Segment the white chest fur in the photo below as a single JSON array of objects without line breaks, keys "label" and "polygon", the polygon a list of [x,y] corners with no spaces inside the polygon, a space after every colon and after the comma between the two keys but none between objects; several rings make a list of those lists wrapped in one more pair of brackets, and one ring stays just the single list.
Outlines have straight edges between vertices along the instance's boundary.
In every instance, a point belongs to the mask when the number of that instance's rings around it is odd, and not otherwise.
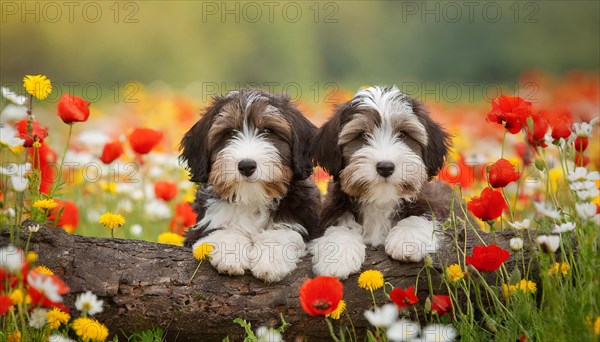
[{"label": "white chest fur", "polygon": [[215,229],[229,229],[234,230],[247,236],[251,236],[259,233],[264,230],[267,226],[271,224],[270,211],[267,206],[262,206],[250,205],[243,203],[234,203],[217,200],[209,201],[205,216],[199,224],[204,225],[208,224],[207,231]]},{"label": "white chest fur", "polygon": [[396,202],[383,203],[372,202],[361,205],[360,214],[362,218],[362,233],[364,240],[364,242],[373,246],[378,246],[383,244],[388,234],[392,227],[392,216],[396,210]]}]

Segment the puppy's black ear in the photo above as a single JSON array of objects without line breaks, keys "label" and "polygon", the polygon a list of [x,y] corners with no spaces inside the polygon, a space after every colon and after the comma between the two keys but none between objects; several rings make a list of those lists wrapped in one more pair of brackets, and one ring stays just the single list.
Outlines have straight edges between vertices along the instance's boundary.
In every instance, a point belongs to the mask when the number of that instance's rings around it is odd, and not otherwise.
[{"label": "puppy's black ear", "polygon": [[342,168],[343,161],[341,148],[338,145],[338,140],[342,125],[341,118],[344,111],[349,110],[350,103],[346,103],[339,106],[332,117],[319,129],[315,138],[313,141],[311,149],[313,158],[317,164],[323,168],[336,179]]},{"label": "puppy's black ear", "polygon": [[424,104],[415,99],[412,99],[412,105],[413,111],[417,116],[425,128],[428,136],[428,144],[423,153],[423,160],[427,168],[427,172],[429,179],[437,175],[443,166],[446,158],[449,152],[449,148],[451,144],[451,140],[449,135],[441,125],[431,119],[430,115]]},{"label": "puppy's black ear", "polygon": [[210,105],[201,118],[184,136],[180,144],[180,149],[181,153],[178,159],[186,165],[186,169],[190,171],[191,181],[197,183],[206,183],[210,170],[210,148],[208,140],[208,134],[215,117],[222,105],[223,99],[218,98]]},{"label": "puppy's black ear", "polygon": [[292,167],[294,175],[294,179],[299,180],[305,180],[312,174],[314,165],[313,166],[310,150],[310,145],[316,134],[317,130],[316,126],[309,121],[294,105],[286,94],[279,94],[274,97],[279,101],[278,107],[285,111],[292,127],[293,134],[292,141]]}]

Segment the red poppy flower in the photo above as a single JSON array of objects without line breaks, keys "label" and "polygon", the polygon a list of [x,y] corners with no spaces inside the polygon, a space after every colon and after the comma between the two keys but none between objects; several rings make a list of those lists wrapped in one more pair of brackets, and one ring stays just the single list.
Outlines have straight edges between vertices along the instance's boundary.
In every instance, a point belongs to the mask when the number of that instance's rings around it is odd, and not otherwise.
[{"label": "red poppy flower", "polygon": [[570,127],[571,125],[571,116],[567,113],[563,113],[554,117],[550,123],[552,130],[552,137],[555,141],[561,138],[566,139],[570,137],[571,133]]},{"label": "red poppy flower", "polygon": [[390,299],[400,308],[406,308],[418,302],[418,298],[415,293],[414,286],[411,286],[406,289],[394,288],[390,294]]},{"label": "red poppy flower", "polygon": [[91,103],[79,97],[66,93],[61,96],[58,103],[57,110],[58,115],[65,123],[70,124],[77,122],[83,122],[87,120],[89,116],[89,108],[88,108]]},{"label": "red poppy flower", "polygon": [[154,189],[155,195],[156,197],[164,200],[165,201],[169,201],[174,198],[177,194],[177,187],[176,183],[172,182],[164,181],[157,181],[154,185]]},{"label": "red poppy flower", "polygon": [[19,134],[19,138],[24,139],[24,147],[32,147],[34,142],[37,141],[43,143],[44,138],[48,136],[48,132],[46,128],[41,125],[37,120],[32,120],[32,131],[30,134],[28,131],[28,119],[24,119],[16,123],[15,126]]},{"label": "red poppy flower", "polygon": [[[40,171],[41,176],[40,185],[40,192],[47,194],[50,192],[52,184],[56,181],[56,177],[57,167],[56,163],[57,161],[57,153],[47,144],[42,144],[37,150],[40,158],[33,158],[33,168]],[[34,150],[30,149],[28,154],[33,155],[34,154]]]},{"label": "red poppy flower", "polygon": [[76,230],[79,220],[79,215],[77,206],[75,202],[57,199],[55,199],[58,205],[54,208],[50,210],[48,217],[48,221],[55,222],[58,214],[61,213],[60,217],[59,217],[57,222],[56,227],[62,227],[66,231],[70,233]]},{"label": "red poppy flower", "polygon": [[463,189],[469,188],[473,184],[475,177],[473,170],[473,165],[466,164],[464,156],[461,153],[458,161],[454,163],[446,163],[438,175],[439,179],[448,183],[452,185],[460,184]]},{"label": "red poppy flower", "polygon": [[120,157],[123,153],[123,148],[121,142],[117,140],[117,141],[110,142],[106,144],[103,148],[102,155],[101,153],[100,159],[103,163],[108,164],[112,163],[112,162]]},{"label": "red poppy flower", "polygon": [[503,249],[495,244],[491,244],[486,246],[477,246],[473,248],[472,256],[466,256],[466,264],[471,265],[481,272],[491,272],[497,270],[509,257],[509,252]]},{"label": "red poppy flower", "polygon": [[172,219],[169,226],[171,232],[181,235],[183,235],[188,227],[193,226],[197,221],[197,214],[189,203],[184,202],[179,204],[175,208],[175,214]]},{"label": "red poppy flower", "polygon": [[324,316],[336,310],[343,297],[343,285],[336,277],[318,276],[313,279],[307,279],[300,288],[300,298],[301,304],[305,312],[312,316],[320,315]]},{"label": "red poppy flower", "polygon": [[467,207],[475,216],[483,220],[489,221],[497,219],[508,206],[501,192],[486,187],[481,193],[479,197],[474,197],[468,202]]},{"label": "red poppy flower", "polygon": [[13,303],[9,296],[3,295],[1,295],[0,298],[0,316],[5,314],[7,313],[9,308],[13,305]]},{"label": "red poppy flower", "polygon": [[513,181],[517,181],[520,177],[520,172],[516,171],[514,165],[504,158],[503,157],[490,166],[489,177],[489,182],[491,186],[495,188],[504,187]]},{"label": "red poppy flower", "polygon": [[528,124],[526,130],[527,133],[528,141],[532,146],[536,146],[547,147],[545,140],[545,135],[548,130],[549,126],[546,113],[544,111],[532,116],[531,128]]},{"label": "red poppy flower", "polygon": [[152,150],[163,138],[163,133],[159,131],[154,130],[145,128],[137,128],[129,135],[129,141],[132,148],[136,153],[141,154],[146,154]]},{"label": "red poppy flower", "polygon": [[590,157],[586,156],[579,152],[576,152],[575,154],[574,161],[577,167],[578,166],[582,166],[584,167],[588,165],[590,161]]},{"label": "red poppy flower", "polygon": [[452,303],[450,297],[445,295],[433,295],[432,298],[432,304],[431,311],[439,316],[449,313],[452,311]]},{"label": "red poppy flower", "polygon": [[577,137],[574,141],[574,147],[576,151],[581,152],[586,150],[588,146],[589,142],[589,141],[588,137]]},{"label": "red poppy flower", "polygon": [[[50,275],[42,274],[33,270],[28,276],[29,285],[27,292],[31,299],[31,305],[40,305],[48,308],[57,307],[62,310],[66,309],[68,313],[68,309],[58,301],[54,301],[47,296],[56,297],[56,295],[61,296],[68,293],[70,289],[62,280],[55,275]],[[39,289],[32,285],[35,283],[42,286]],[[52,293],[47,293],[43,291],[49,291]],[[52,286],[44,285],[41,284],[49,284]]]},{"label": "red poppy flower", "polygon": [[526,123],[526,118],[531,115],[531,103],[526,101],[519,97],[507,96],[504,95],[497,98],[492,101],[492,110],[487,115],[486,121],[493,122],[506,126],[505,127],[510,133],[515,134],[519,132]]}]

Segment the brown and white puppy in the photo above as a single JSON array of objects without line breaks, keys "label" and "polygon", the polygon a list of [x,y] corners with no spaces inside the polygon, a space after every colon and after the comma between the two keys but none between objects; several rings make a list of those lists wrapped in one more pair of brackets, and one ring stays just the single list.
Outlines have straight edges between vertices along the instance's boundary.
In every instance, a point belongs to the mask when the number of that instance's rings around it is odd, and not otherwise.
[{"label": "brown and white puppy", "polygon": [[333,116],[320,128],[313,146],[313,154],[316,161],[333,176],[319,221],[319,228],[326,231],[323,236],[314,240],[310,249],[313,254],[313,269],[316,274],[344,278],[359,271],[365,259],[366,244],[374,246],[385,245],[386,252],[396,260],[417,262],[437,249],[436,229],[449,215],[451,189],[436,182],[429,182],[440,170],[448,153],[449,137],[442,127],[433,121],[423,105],[394,87],[380,87],[376,86],[359,91],[352,100],[338,107]]},{"label": "brown and white puppy", "polygon": [[219,272],[237,276],[249,271],[256,277],[269,282],[279,281],[294,270],[299,259],[306,253],[305,241],[317,224],[316,213],[319,207],[319,192],[310,177],[313,167],[310,155],[310,143],[316,133],[316,127],[301,114],[286,95],[271,95],[258,89],[242,89],[214,99],[202,117],[186,134],[181,143],[181,158],[191,173],[191,180],[199,184],[195,207],[198,214],[198,223],[187,234],[185,244],[195,246],[207,242],[216,248],[211,252],[210,262]]}]

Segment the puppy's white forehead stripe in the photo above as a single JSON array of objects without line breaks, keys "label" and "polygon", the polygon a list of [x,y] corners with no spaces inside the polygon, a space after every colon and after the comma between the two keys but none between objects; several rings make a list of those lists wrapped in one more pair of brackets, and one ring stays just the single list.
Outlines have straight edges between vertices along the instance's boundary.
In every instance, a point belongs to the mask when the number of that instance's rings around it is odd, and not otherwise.
[{"label": "puppy's white forehead stripe", "polygon": [[399,114],[410,115],[414,115],[407,95],[399,91],[396,87],[386,88],[376,86],[360,90],[355,96],[353,100],[359,107],[366,107],[374,109],[379,112],[383,120],[387,119],[389,116]]},{"label": "puppy's white forehead stripe", "polygon": [[401,92],[394,86],[385,88],[378,86],[362,89],[354,97],[353,102],[359,107],[365,107],[373,109],[377,111],[381,117],[382,121],[380,126],[374,135],[377,140],[382,140],[386,141],[393,140],[395,134],[393,128],[394,124],[398,124],[402,126],[411,137],[424,145],[427,145],[428,139],[425,128],[414,113],[408,95]]}]

